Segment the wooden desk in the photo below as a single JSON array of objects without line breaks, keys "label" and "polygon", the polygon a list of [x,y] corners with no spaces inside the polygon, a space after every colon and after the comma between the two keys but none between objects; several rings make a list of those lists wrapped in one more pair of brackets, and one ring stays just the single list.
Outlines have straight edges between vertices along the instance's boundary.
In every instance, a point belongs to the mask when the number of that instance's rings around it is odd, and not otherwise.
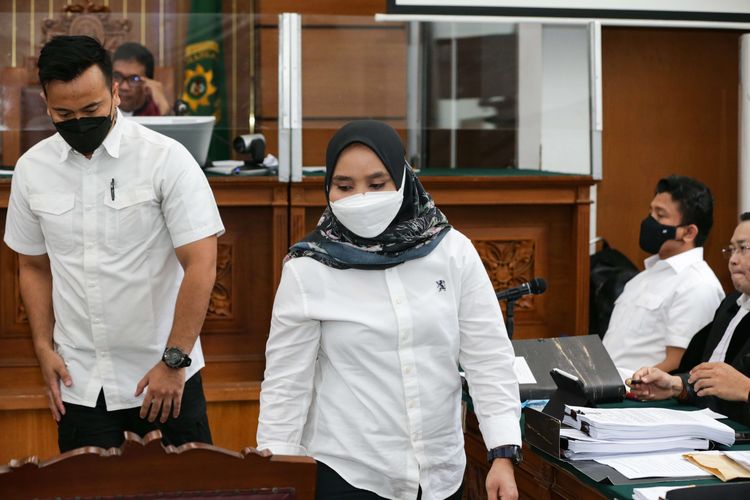
[{"label": "wooden desk", "polygon": [[[321,177],[306,177],[301,183],[283,184],[270,177],[209,177],[227,231],[219,240],[217,279],[201,337],[206,361],[203,377],[215,445],[234,451],[255,444],[259,390],[264,368],[264,353],[275,289],[280,278],[282,260],[289,246],[314,227],[325,205]],[[550,290],[544,295],[523,298],[516,310],[516,338],[550,337],[587,332],[588,280],[589,197],[590,177],[511,171],[459,170],[446,172],[434,171],[420,178],[454,226],[473,240],[498,291],[543,275],[548,280]],[[6,245],[0,245],[0,465],[13,458],[35,455],[45,459],[57,454],[56,429],[48,410],[40,374],[18,288],[17,257]],[[0,178],[0,232],[4,232],[10,180]]]},{"label": "wooden desk", "polygon": [[[579,472],[567,462],[557,459],[524,443],[524,459],[521,465],[516,468],[516,478],[520,499],[537,500],[587,500],[616,499],[631,500],[634,487],[721,484],[718,479],[713,478],[689,481],[677,481],[621,485],[617,486],[596,482]],[[466,441],[467,461],[466,486],[467,495],[463,498],[470,500],[486,499],[484,491],[484,478],[487,472],[486,453],[476,418],[470,411],[467,417]],[[641,403],[626,401],[621,403],[600,405],[605,408],[621,407],[654,406],[681,409],[692,409],[692,407],[681,405],[673,400],[659,402]],[[747,430],[747,426],[731,421],[725,421],[736,430]],[[732,446],[733,450],[750,450],[750,444]]]}]

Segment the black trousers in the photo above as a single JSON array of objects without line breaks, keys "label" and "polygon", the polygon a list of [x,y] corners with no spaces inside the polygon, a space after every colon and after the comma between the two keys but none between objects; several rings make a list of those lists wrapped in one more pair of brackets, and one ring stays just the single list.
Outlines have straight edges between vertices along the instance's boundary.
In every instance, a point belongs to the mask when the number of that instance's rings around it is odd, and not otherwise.
[{"label": "black trousers", "polygon": [[[356,488],[346,481],[334,470],[322,462],[317,462],[316,487],[316,500],[387,500],[382,497],[370,491]],[[463,483],[457,491],[445,500],[461,500],[463,491]],[[417,500],[421,500],[421,486],[417,496]]]},{"label": "black trousers", "polygon": [[200,371],[186,381],[183,392],[180,415],[176,419],[171,417],[163,425],[158,419],[152,423],[145,419],[140,418],[140,407],[130,408],[121,410],[107,411],[104,395],[102,390],[94,408],[64,402],[66,412],[58,424],[58,443],[61,453],[66,451],[84,446],[96,446],[105,448],[118,447],[124,442],[124,431],[130,431],[142,436],[155,429],[161,430],[163,444],[177,446],[189,442],[199,442],[212,444],[212,440],[206,412],[206,404]]}]

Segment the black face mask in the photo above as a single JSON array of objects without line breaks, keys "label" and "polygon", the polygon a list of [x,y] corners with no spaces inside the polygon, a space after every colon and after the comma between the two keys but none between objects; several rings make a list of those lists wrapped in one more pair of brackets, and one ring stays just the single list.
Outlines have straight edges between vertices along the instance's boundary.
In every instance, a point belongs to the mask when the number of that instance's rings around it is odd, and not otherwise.
[{"label": "black face mask", "polygon": [[664,242],[671,240],[676,238],[676,230],[678,226],[663,225],[656,221],[653,217],[649,215],[642,221],[640,229],[640,236],[639,240],[640,248],[650,254],[657,254]]},{"label": "black face mask", "polygon": [[106,116],[88,117],[67,120],[60,122],[53,122],[54,126],[66,142],[75,150],[84,155],[90,154],[102,144],[112,126],[113,121],[111,115]]}]

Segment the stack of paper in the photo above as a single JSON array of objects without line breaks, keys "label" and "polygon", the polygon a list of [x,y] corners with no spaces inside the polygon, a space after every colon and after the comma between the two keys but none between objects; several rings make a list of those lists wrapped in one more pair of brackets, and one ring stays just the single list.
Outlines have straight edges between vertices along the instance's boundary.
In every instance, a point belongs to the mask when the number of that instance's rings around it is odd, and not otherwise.
[{"label": "stack of paper", "polygon": [[655,438],[646,440],[640,439],[629,439],[605,440],[593,438],[579,430],[562,428],[560,434],[564,457],[574,460],[586,460],[604,456],[661,451],[675,451],[708,450],[710,442],[706,439],[687,437],[675,437]]},{"label": "stack of paper", "polygon": [[660,408],[623,408],[609,409],[578,407],[566,405],[563,423],[580,430],[594,438],[604,440],[617,440],[628,439],[653,440],[659,438],[693,438],[708,439],[729,446],[734,444],[735,435],[733,429],[727,425],[719,422],[702,411],[684,411]]},{"label": "stack of paper", "polygon": [[609,409],[578,407],[566,405],[563,423],[574,428],[562,428],[560,432],[562,455],[571,460],[595,460],[633,454],[656,453],[676,453],[677,461],[683,461],[680,453],[698,450],[706,450],[710,448],[710,440],[730,446],[734,441],[734,432],[732,428],[717,421],[705,411],[690,412],[657,408],[631,408]]},{"label": "stack of paper", "polygon": [[672,487],[660,487],[634,488],[632,498],[634,500],[665,500],[667,492],[677,489],[684,488],[687,486],[674,486]]}]

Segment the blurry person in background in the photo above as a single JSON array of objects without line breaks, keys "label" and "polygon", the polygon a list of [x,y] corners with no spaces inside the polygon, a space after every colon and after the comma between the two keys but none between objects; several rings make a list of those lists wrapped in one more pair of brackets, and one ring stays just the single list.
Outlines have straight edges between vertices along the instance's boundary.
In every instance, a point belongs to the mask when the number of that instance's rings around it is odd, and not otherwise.
[{"label": "blurry person in background", "polygon": [[119,46],[113,54],[113,80],[118,83],[121,102],[119,108],[124,116],[158,116],[170,114],[171,106],[166,98],[162,84],[154,79],[154,59],[152,53],[145,47],[135,42],[128,42]]}]

